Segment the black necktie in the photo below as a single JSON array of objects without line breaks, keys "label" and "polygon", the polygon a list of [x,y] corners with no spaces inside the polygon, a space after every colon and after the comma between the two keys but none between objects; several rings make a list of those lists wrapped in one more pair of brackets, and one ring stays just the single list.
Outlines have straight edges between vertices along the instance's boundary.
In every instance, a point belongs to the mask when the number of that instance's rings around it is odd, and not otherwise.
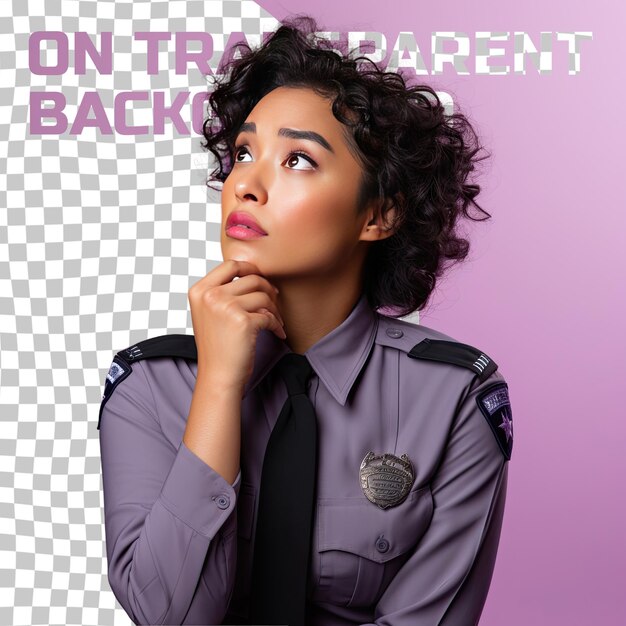
[{"label": "black necktie", "polygon": [[270,436],[263,463],[253,562],[250,612],[251,624],[286,624],[290,626],[304,626],[313,512],[314,508],[317,450],[317,424],[315,410],[307,394],[306,384],[313,371],[306,356],[290,352],[280,360],[277,367],[287,386],[288,396]]}]

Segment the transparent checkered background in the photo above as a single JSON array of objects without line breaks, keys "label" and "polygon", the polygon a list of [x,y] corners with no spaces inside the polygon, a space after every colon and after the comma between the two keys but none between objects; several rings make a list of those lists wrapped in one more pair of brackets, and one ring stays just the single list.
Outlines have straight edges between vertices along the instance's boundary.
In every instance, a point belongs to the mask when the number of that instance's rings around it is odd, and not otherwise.
[{"label": "transparent checkered background", "polygon": [[[253,2],[236,0],[187,1],[3,0],[0,4],[0,437],[0,624],[132,624],[108,585],[97,421],[104,380],[114,352],[148,337],[166,333],[193,333],[186,291],[222,259],[219,244],[220,196],[205,187],[208,159],[195,132],[182,136],[168,120],[163,135],[106,135],[89,126],[80,134],[29,135],[29,91],[61,91],[68,101],[64,111],[71,125],[84,92],[97,90],[113,127],[113,96],[121,90],[164,91],[167,105],[180,90],[192,92],[180,115],[191,129],[191,95],[207,89],[207,80],[191,64],[186,75],[175,74],[174,35],[167,47],[160,43],[160,73],[146,74],[146,43],[132,40],[134,31],[205,32],[212,34],[215,50],[210,65],[215,72],[230,33],[241,30],[255,46],[262,32],[274,31],[278,21]],[[29,71],[28,35],[39,30],[66,32],[70,45],[70,69],[64,75],[38,76]],[[113,74],[99,75],[88,57],[86,74],[77,76],[73,69],[73,39],[76,31],[88,32],[99,48],[101,31],[113,31]],[[152,125],[151,101],[128,104],[127,123]],[[51,43],[41,62],[56,64],[56,46]],[[199,51],[199,43],[189,43],[189,51]]]},{"label": "transparent checkered background", "polygon": [[[175,74],[174,38],[159,48],[160,74],[146,74],[146,43],[133,41],[134,31],[208,32],[216,49],[210,64],[215,73],[230,32],[243,31],[252,46],[260,42],[262,32],[274,31],[279,22],[251,1],[228,0],[190,1],[1,0],[0,11],[0,429],[0,625],[132,624],[108,585],[97,421],[105,377],[115,352],[153,335],[193,332],[187,297],[188,288],[222,260],[219,243],[220,197],[204,185],[209,165],[198,134],[180,135],[169,121],[163,135],[108,135],[88,126],[79,134],[29,135],[29,91],[61,91],[68,100],[64,110],[71,126],[84,93],[96,89],[113,127],[113,98],[119,91],[164,91],[166,104],[180,91],[192,92],[180,115],[191,129],[191,96],[207,89],[206,79],[191,65],[186,76]],[[28,39],[32,31],[66,32],[70,45],[70,69],[64,75],[38,76],[29,70]],[[113,74],[99,75],[88,58],[86,74],[77,76],[73,70],[73,37],[78,30],[91,34],[99,48],[101,31],[113,31]],[[152,126],[152,102],[128,104],[127,124]],[[44,66],[56,64],[56,46],[51,43],[41,59]]]}]

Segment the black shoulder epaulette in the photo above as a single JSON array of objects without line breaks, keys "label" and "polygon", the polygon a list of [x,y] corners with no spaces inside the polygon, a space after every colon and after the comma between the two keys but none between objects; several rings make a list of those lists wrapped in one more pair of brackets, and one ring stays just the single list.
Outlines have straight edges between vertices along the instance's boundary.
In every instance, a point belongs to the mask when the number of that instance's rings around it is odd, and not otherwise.
[{"label": "black shoulder epaulette", "polygon": [[100,407],[97,429],[100,429],[100,422],[104,406],[118,384],[132,373],[132,362],[148,358],[165,357],[178,357],[197,360],[197,348],[194,335],[176,334],[167,334],[146,339],[116,353],[106,376],[104,390]]},{"label": "black shoulder epaulette", "polygon": [[425,338],[417,344],[407,353],[409,357],[443,362],[457,365],[468,368],[478,374],[479,380],[483,381],[496,371],[498,367],[495,361],[473,346],[458,342]]},{"label": "black shoulder epaulette", "polygon": [[146,358],[152,358],[165,356],[187,358],[197,360],[197,349],[194,336],[182,334],[168,334],[146,339],[125,349],[119,351],[115,354],[129,363]]}]

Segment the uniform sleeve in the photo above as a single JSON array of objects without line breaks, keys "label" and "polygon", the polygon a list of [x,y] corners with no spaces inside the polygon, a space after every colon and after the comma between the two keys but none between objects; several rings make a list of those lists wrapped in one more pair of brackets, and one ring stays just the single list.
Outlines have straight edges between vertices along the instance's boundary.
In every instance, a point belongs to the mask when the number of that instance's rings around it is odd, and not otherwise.
[{"label": "uniform sleeve", "polygon": [[[430,526],[412,553],[386,589],[375,609],[375,622],[361,626],[470,626],[478,624],[491,582],[501,530],[506,496],[508,465],[512,445],[507,451],[507,433],[498,433],[500,413],[512,419],[506,383],[497,370],[480,384],[475,377],[461,403],[450,431],[445,452],[431,484],[434,507]],[[490,421],[480,408],[479,401],[494,412]],[[506,444],[502,448],[499,438]]]},{"label": "uniform sleeve", "polygon": [[159,424],[154,398],[141,362],[133,363],[131,374],[118,384],[102,409],[99,433],[100,441],[109,583],[115,596],[133,622],[140,624],[184,624],[201,613],[207,623],[221,623],[233,590],[236,565],[236,505],[241,479],[240,471],[232,485],[181,442],[177,450],[164,435]]}]

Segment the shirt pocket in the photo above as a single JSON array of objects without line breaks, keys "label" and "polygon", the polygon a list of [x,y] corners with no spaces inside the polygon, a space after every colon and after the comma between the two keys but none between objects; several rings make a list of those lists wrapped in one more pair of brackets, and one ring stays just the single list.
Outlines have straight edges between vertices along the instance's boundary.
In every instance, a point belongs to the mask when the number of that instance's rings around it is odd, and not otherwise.
[{"label": "shirt pocket", "polygon": [[318,502],[318,545],[316,557],[318,561],[318,581],[314,591],[316,600],[340,606],[355,607],[368,607],[374,605],[383,591],[383,583],[390,580],[406,560],[426,530],[432,517],[433,507],[432,496],[429,485],[412,491],[402,503],[394,507],[382,509],[365,498],[323,499]]}]

